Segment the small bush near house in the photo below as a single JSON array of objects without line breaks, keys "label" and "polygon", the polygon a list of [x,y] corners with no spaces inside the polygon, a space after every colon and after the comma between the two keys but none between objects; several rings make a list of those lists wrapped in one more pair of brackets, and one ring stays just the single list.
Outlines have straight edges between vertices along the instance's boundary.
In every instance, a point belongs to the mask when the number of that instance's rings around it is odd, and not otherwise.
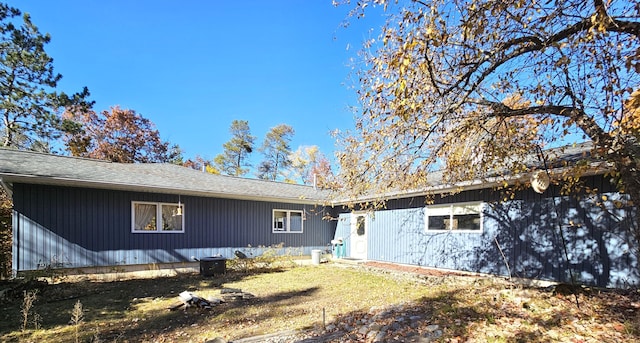
[{"label": "small bush near house", "polygon": [[234,258],[227,260],[227,267],[229,270],[247,273],[252,272],[264,272],[287,268],[296,266],[295,259],[300,257],[298,252],[289,248],[284,249],[284,242],[276,245],[272,245],[267,247],[263,246],[254,247],[250,246],[236,252],[236,256]]}]

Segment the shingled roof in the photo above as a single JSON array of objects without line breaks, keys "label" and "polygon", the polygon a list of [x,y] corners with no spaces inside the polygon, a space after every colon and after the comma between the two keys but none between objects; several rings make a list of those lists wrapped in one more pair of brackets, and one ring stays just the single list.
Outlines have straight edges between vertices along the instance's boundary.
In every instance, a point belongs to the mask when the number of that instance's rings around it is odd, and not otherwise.
[{"label": "shingled roof", "polygon": [[[486,170],[484,175],[480,178],[464,181],[448,182],[445,178],[443,169],[429,172],[425,181],[426,186],[413,189],[386,190],[384,194],[373,191],[369,194],[359,195],[349,198],[345,197],[332,201],[337,204],[372,201],[383,199],[406,198],[431,194],[443,194],[465,190],[473,190],[491,188],[503,185],[504,183],[513,184],[517,181],[526,182],[530,179],[531,173],[527,172],[514,174],[507,170]],[[612,170],[612,165],[606,161],[591,154],[593,147],[592,142],[583,142],[537,151],[533,151],[521,161],[532,170],[538,169],[542,170],[547,169],[550,174],[559,174],[568,167],[581,161],[588,163],[588,169],[581,175],[586,176],[604,174]]]},{"label": "shingled roof", "polygon": [[175,165],[162,163],[128,164],[16,150],[1,148],[0,153],[0,181],[7,185],[14,183],[44,184],[65,186],[175,194],[238,199],[295,203],[323,203],[328,197],[328,192],[309,186],[227,176],[215,175]]},{"label": "shingled roof", "polygon": [[[312,204],[322,204],[330,201],[335,204],[348,203],[349,199],[330,199],[330,191],[302,185],[218,175],[211,174],[171,164],[161,163],[128,164],[0,148],[0,183],[7,184],[16,183],[29,183],[79,187],[163,193],[237,199]],[[434,171],[428,175],[429,187],[420,189],[389,192],[383,196],[389,198],[400,198],[423,195],[430,193],[445,193],[452,190],[489,188],[504,182],[504,178],[497,179],[489,172],[486,178],[450,184],[443,180],[443,171]],[[571,164],[581,160],[591,160],[591,174],[602,174],[611,168],[604,162],[590,156],[591,143],[583,143],[542,151],[549,168],[561,168],[566,163]],[[525,159],[525,164],[537,167],[542,167],[539,154],[532,154],[530,158]],[[362,196],[358,201],[380,198],[379,193],[368,196]],[[525,175],[513,175],[513,180],[529,176]]]}]

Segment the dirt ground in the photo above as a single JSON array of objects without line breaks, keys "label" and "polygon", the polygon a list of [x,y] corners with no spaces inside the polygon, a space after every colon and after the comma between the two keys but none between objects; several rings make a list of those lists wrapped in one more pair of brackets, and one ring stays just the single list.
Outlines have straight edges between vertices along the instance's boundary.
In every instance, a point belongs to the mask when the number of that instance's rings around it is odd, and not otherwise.
[{"label": "dirt ground", "polygon": [[378,262],[367,262],[363,265],[370,267],[385,269],[400,272],[405,272],[417,274],[425,276],[443,277],[444,276],[471,276],[475,274],[452,271],[441,270],[429,268],[425,268],[417,266],[404,265],[388,263]]}]

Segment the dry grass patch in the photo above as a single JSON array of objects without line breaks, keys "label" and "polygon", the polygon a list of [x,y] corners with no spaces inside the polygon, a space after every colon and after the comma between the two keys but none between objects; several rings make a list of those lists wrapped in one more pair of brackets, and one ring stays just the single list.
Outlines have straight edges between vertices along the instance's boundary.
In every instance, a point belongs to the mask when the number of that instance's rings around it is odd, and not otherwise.
[{"label": "dry grass patch", "polygon": [[[259,273],[229,272],[225,276],[206,278],[193,274],[170,277],[102,282],[81,281],[47,285],[37,284],[38,296],[31,309],[41,317],[39,328],[29,324],[22,331],[21,298],[16,296],[2,303],[0,314],[0,341],[51,342],[97,341],[110,342],[202,342],[219,336],[229,340],[270,333],[292,330],[306,330],[307,334],[347,342],[367,341],[359,329],[366,320],[374,320],[376,313],[392,308],[398,313],[381,321],[379,327],[394,328],[384,332],[388,339],[421,335],[427,326],[437,326],[443,333],[439,340],[445,342],[547,342],[551,341],[596,342],[637,341],[640,337],[639,315],[640,299],[637,292],[591,292],[579,294],[579,309],[572,295],[554,294],[551,289],[522,288],[497,279],[436,275],[415,275],[363,267],[349,268],[327,265],[264,270]],[[177,294],[186,290],[203,298],[219,298],[221,288],[238,288],[255,296],[251,299],[224,303],[209,310],[190,308],[186,310],[168,311],[169,307],[178,301]],[[425,319],[414,325],[393,322],[404,313],[421,315]],[[326,316],[326,325],[337,329],[331,332],[323,330],[323,309]],[[82,313],[77,313],[80,302]]]}]

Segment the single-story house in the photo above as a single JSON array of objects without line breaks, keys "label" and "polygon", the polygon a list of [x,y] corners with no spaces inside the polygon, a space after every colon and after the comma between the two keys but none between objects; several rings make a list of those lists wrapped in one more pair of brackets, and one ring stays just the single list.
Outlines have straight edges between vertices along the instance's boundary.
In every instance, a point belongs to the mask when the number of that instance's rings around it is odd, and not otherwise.
[{"label": "single-story house", "polygon": [[296,253],[309,255],[312,249],[326,249],[334,234],[336,222],[322,219],[326,214],[322,203],[327,197],[327,192],[307,186],[210,174],[171,164],[126,164],[24,151],[0,149],[0,182],[13,198],[13,229],[12,268],[18,272],[49,267],[70,268],[171,263],[190,261],[197,258],[219,255],[228,258],[234,257],[235,250],[276,246],[297,248]]},{"label": "single-story house", "polygon": [[[640,284],[635,244],[629,232],[633,218],[622,194],[618,193],[606,176],[607,168],[595,163],[583,179],[586,186],[598,192],[584,193],[579,197],[563,195],[559,187],[553,184],[541,194],[529,189],[521,189],[508,199],[494,187],[505,180],[488,178],[450,185],[442,181],[442,173],[431,173],[427,189],[389,194],[385,209],[373,211],[349,211],[340,200],[327,207],[330,195],[327,191],[308,186],[216,175],[168,164],[124,164],[30,152],[0,149],[0,183],[13,197],[13,268],[18,272],[51,266],[70,268],[184,262],[196,257],[219,255],[233,258],[234,251],[252,247],[278,245],[308,255],[315,249],[326,249],[329,242],[342,240],[347,258],[565,282],[576,282],[605,287],[626,287]],[[556,161],[572,162],[580,158],[589,148],[581,145],[564,151]],[[524,175],[511,177],[511,181],[527,179]]]},{"label": "single-story house", "polygon": [[[536,279],[610,287],[625,288],[640,284],[636,245],[630,231],[634,224],[633,209],[627,206],[626,196],[619,193],[606,174],[610,169],[606,163],[592,161],[582,180],[587,188],[596,192],[584,192],[577,197],[562,194],[561,187],[553,184],[540,194],[530,187],[522,189],[507,197],[495,188],[504,182],[505,178],[488,178],[455,184],[447,184],[442,181],[442,173],[437,172],[430,175],[430,187],[412,192],[400,192],[390,197],[383,210],[340,213],[334,239],[343,241],[347,257],[367,260],[490,274],[517,278]],[[566,149],[546,151],[543,156],[549,160],[551,173],[560,173],[565,162],[570,163],[585,159],[590,149],[590,144],[580,144]],[[527,182],[532,174],[507,177],[510,182]],[[536,154],[530,164],[541,165]],[[374,200],[363,197],[361,201]]]}]

